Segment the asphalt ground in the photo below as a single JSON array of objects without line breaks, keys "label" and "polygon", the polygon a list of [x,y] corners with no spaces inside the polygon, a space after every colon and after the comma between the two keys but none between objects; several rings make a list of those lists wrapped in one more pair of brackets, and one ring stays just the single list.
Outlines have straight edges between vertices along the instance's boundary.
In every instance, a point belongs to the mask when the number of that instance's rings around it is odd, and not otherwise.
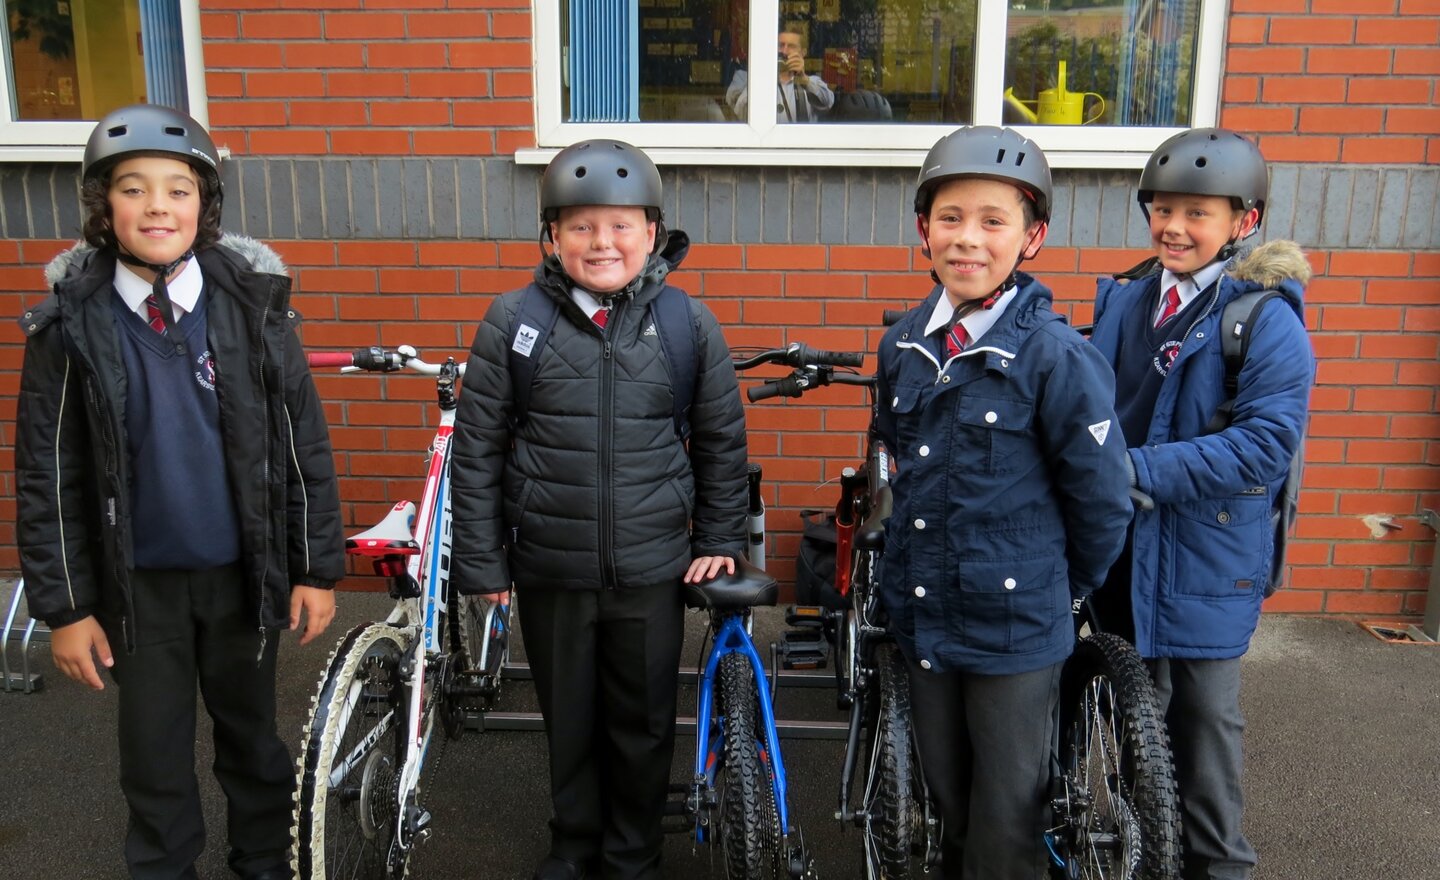
[{"label": "asphalt ground", "polygon": [[[1440,878],[1440,648],[1383,643],[1349,621],[1268,616],[1243,664],[1248,806],[1245,826],[1262,859],[1255,880]],[[31,662],[45,673],[45,689],[32,695],[0,693],[0,877],[16,880],[124,877],[121,850],[125,818],[116,765],[114,688],[95,694],[64,678],[50,664],[47,645],[31,649]],[[542,733],[486,730],[446,745],[423,800],[434,816],[434,836],[416,854],[410,876],[427,880],[525,880],[547,849],[548,785]],[[840,741],[786,738],[782,749],[791,782],[791,803],[821,878],[861,877],[859,833],[833,820],[843,746]],[[345,593],[332,633],[303,648],[287,633],[282,649],[279,708],[282,735],[297,749],[303,720],[326,656],[345,629],[385,613],[384,596]],[[202,878],[226,878],[223,801],[211,775],[208,721],[202,715],[197,752],[210,843],[198,867]],[[666,876],[702,880],[723,877],[719,856],[679,833],[668,836],[664,857]],[[777,697],[780,718],[842,721],[830,689],[784,687]],[[507,681],[498,710],[518,712],[533,710],[533,687],[527,680]],[[681,735],[672,779],[687,779],[693,760],[694,738]],[[695,658],[704,618],[690,615],[685,657]],[[779,612],[765,608],[757,617],[757,634],[778,630]],[[681,715],[694,715],[692,687],[681,693]],[[18,665],[18,646],[11,645],[11,669]]]}]

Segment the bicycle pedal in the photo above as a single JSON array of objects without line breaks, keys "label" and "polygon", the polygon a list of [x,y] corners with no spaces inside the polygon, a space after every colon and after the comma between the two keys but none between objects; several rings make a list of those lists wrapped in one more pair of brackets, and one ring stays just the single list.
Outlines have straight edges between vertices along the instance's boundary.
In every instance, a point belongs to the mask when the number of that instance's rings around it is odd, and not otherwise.
[{"label": "bicycle pedal", "polygon": [[786,626],[795,627],[813,627],[818,628],[824,625],[826,613],[822,606],[810,605],[793,605],[787,607],[785,613]]},{"label": "bicycle pedal", "polygon": [[829,646],[822,633],[817,629],[789,630],[781,634],[778,647],[778,652],[782,667],[789,670],[825,668],[828,662]]}]

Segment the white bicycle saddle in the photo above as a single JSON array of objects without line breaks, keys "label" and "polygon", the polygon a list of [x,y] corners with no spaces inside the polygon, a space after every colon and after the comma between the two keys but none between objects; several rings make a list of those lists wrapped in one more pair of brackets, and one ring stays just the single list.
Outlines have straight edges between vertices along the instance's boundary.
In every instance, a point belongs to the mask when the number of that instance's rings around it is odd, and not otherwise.
[{"label": "white bicycle saddle", "polygon": [[414,526],[416,515],[416,505],[409,500],[398,502],[376,526],[346,539],[346,548],[348,553],[371,556],[394,555],[412,555],[420,552],[420,546],[414,536]]}]

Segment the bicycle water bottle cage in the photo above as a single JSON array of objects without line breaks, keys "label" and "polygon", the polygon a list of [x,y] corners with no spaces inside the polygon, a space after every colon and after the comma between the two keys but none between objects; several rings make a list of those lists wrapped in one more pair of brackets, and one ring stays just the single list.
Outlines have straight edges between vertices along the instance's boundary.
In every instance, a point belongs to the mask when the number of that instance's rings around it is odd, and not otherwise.
[{"label": "bicycle water bottle cage", "polygon": [[738,611],[746,608],[775,605],[778,597],[778,585],[774,578],[745,559],[737,559],[734,575],[723,572],[715,579],[699,584],[684,584],[685,600],[687,607],[720,611]]},{"label": "bicycle water bottle cage", "polygon": [[414,536],[414,526],[417,506],[411,501],[400,501],[375,527],[346,539],[346,552],[355,555],[379,557],[388,556],[408,556],[420,553],[420,547]]}]

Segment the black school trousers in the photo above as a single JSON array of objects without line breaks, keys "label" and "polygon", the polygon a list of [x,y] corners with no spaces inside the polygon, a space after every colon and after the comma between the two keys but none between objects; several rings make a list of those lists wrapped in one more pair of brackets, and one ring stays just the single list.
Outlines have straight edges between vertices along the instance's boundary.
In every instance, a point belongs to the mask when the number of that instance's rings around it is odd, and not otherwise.
[{"label": "black school trousers", "polygon": [[981,675],[958,671],[933,673],[908,660],[912,717],[924,778],[942,821],[940,877],[944,880],[1043,880],[1049,875],[1043,835],[1048,823],[1047,804],[1061,667],[1060,663],[1029,672],[1010,675]]},{"label": "black school trousers", "polygon": [[204,848],[205,834],[195,762],[197,687],[214,725],[214,772],[226,798],[230,868],[241,878],[269,871],[287,877],[295,771],[287,748],[276,731],[275,686],[278,631],[266,629],[263,641],[258,619],[245,600],[245,582],[238,565],[202,571],[136,570],[131,573],[136,646],[127,654],[119,620],[102,620],[116,662],[110,672],[118,685],[120,784],[130,809],[124,855],[131,877],[141,880],[172,880],[197,877],[194,864]]},{"label": "black school trousers", "polygon": [[679,581],[668,584],[598,591],[521,589],[518,606],[525,647],[546,727],[552,792],[551,854],[579,864],[609,880],[658,880],[663,839],[662,822],[668,790],[675,735],[678,669],[683,638],[683,601]]}]

